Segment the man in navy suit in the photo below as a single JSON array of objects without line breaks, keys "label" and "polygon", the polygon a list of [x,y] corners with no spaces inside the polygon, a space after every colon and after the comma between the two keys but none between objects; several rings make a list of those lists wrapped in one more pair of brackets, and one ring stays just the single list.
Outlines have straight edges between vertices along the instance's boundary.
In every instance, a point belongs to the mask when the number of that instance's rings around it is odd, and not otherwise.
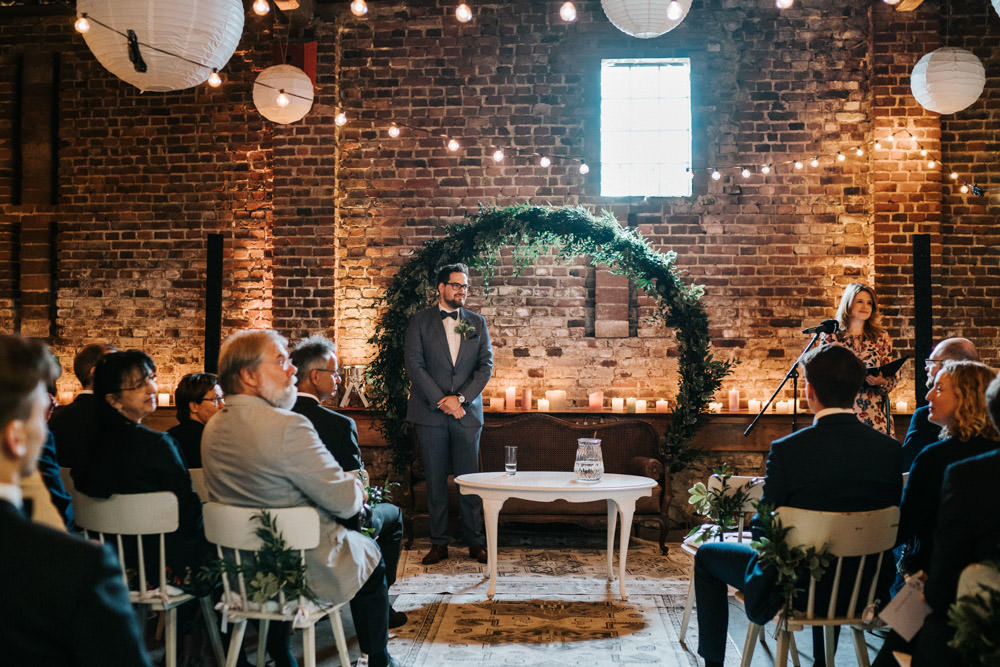
[{"label": "man in navy suit", "polygon": [[[846,347],[827,343],[802,357],[808,403],[815,416],[813,425],[772,443],[768,458],[762,501],[775,507],[788,506],[821,511],[865,511],[898,505],[901,493],[900,452],[898,442],[859,421],[853,411],[854,398],[866,375],[864,364]],[[748,617],[759,625],[771,620],[780,607],[782,599],[773,588],[773,572],[759,564],[754,550],[746,544],[728,543],[707,543],[700,548],[695,558],[694,578],[699,629],[699,653],[709,667],[723,665],[728,619],[727,584],[743,591]]]},{"label": "man in navy suit", "polygon": [[57,408],[50,419],[49,428],[54,438],[57,457],[60,466],[71,468],[77,465],[90,436],[97,430],[96,419],[97,409],[93,391],[94,371],[98,362],[105,354],[117,351],[116,346],[106,343],[91,343],[78,350],[73,362],[74,373],[81,384],[82,390],[70,404]]},{"label": "man in navy suit", "polygon": [[[322,336],[312,336],[300,342],[290,354],[291,361],[296,368],[297,396],[292,410],[308,418],[312,423],[322,442],[346,472],[354,472],[365,486],[369,486],[369,477],[361,458],[357,427],[353,419],[325,407],[320,403],[335,396],[341,380],[335,343]],[[403,535],[402,513],[399,507],[389,502],[381,502],[371,508],[370,526],[373,538],[378,544],[385,562],[387,588],[395,583]],[[407,619],[405,613],[389,607],[389,629],[404,625]]]},{"label": "man in navy suit", "polygon": [[59,665],[133,667],[150,667],[139,628],[113,552],[99,545],[29,521],[23,512],[18,480],[33,473],[47,434],[46,417],[50,401],[44,385],[55,377],[55,362],[43,344],[3,334],[0,338],[0,533],[3,537],[0,559],[4,604],[0,606],[0,638],[4,665]]},{"label": "man in navy suit", "polygon": [[[929,406],[923,405],[915,410],[902,445],[902,472],[908,472],[917,456],[929,445],[942,439],[939,436],[941,428],[928,420]],[[926,385],[929,390],[933,387],[936,376],[944,361],[952,360],[959,361],[963,360],[978,361],[979,357],[974,345],[970,340],[963,338],[949,338],[940,342],[933,350],[929,358],[924,361],[927,374]]]},{"label": "man in navy suit", "polygon": [[[404,345],[404,363],[411,384],[406,419],[413,424],[419,440],[426,477],[432,547],[421,562],[432,565],[448,557],[448,497],[447,478],[450,471],[455,475],[478,472],[479,440],[483,422],[482,392],[492,374],[493,358],[489,332],[483,316],[463,308],[469,289],[469,270],[464,264],[452,264],[440,268],[437,277],[438,300],[434,305],[415,314],[409,322]],[[482,563],[487,563],[481,500],[475,495],[459,495],[463,535],[471,557]]]}]

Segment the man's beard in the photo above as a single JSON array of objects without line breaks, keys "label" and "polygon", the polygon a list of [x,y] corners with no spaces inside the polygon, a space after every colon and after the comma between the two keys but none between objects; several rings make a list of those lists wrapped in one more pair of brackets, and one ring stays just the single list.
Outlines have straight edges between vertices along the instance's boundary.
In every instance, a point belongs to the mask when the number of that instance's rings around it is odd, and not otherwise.
[{"label": "man's beard", "polygon": [[295,404],[297,393],[295,385],[290,381],[286,387],[283,387],[278,384],[268,379],[261,384],[260,393],[261,397],[275,407],[288,410]]},{"label": "man's beard", "polygon": [[458,309],[464,306],[465,297],[449,299],[445,298],[442,299],[447,306],[452,309]]}]

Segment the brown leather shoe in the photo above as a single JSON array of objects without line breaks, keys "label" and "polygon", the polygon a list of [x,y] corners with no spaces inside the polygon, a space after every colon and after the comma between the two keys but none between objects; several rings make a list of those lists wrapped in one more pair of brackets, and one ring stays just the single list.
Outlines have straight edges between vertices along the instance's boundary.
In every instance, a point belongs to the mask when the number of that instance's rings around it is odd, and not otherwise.
[{"label": "brown leather shoe", "polygon": [[422,558],[422,564],[427,565],[432,565],[437,563],[440,561],[448,558],[448,550],[447,545],[432,544],[430,551]]},{"label": "brown leather shoe", "polygon": [[479,562],[484,564],[488,562],[488,556],[487,552],[483,546],[473,546],[469,548],[469,556]]}]

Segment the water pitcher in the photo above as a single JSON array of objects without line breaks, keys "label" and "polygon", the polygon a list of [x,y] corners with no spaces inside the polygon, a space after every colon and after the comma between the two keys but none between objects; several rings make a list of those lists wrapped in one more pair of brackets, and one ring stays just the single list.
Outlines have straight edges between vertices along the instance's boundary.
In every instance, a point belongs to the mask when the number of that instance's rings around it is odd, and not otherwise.
[{"label": "water pitcher", "polygon": [[599,481],[603,477],[604,467],[601,446],[601,440],[596,438],[579,438],[574,468],[578,481],[591,482]]}]

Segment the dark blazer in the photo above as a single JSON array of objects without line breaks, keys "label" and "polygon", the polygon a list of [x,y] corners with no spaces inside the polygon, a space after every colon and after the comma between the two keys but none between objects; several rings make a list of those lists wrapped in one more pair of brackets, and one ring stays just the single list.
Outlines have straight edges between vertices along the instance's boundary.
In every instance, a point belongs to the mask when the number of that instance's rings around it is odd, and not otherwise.
[{"label": "dark blazer", "polygon": [[940,440],[941,427],[928,421],[929,406],[925,405],[916,409],[913,413],[909,427],[902,445],[902,472],[909,472],[916,457],[928,446]]},{"label": "dark blazer", "polygon": [[187,468],[201,468],[201,439],[204,428],[203,424],[193,419],[189,419],[179,423],[167,431],[177,444]]},{"label": "dark blazer", "polygon": [[481,393],[492,375],[493,355],[489,332],[484,317],[464,308],[460,308],[460,319],[473,327],[475,332],[462,339],[456,361],[453,365],[438,307],[436,303],[431,307],[416,313],[409,322],[404,345],[404,363],[411,385],[406,418],[412,423],[431,426],[447,424],[450,418],[437,408],[437,402],[445,396],[461,394],[466,398],[465,415],[460,421],[465,426],[481,426],[483,422],[483,410]]},{"label": "dark blazer", "polygon": [[978,436],[963,442],[954,437],[931,445],[918,455],[911,469],[900,507],[901,515],[898,541],[907,545],[906,553],[903,558],[903,567],[905,572],[927,571],[930,566],[930,562],[945,471],[948,466],[957,461],[989,452],[1000,447],[1000,442]]},{"label": "dark blazer", "polygon": [[308,418],[318,433],[323,443],[341,466],[345,472],[357,470],[363,466],[356,424],[353,419],[324,407],[315,399],[310,396],[298,395],[292,410]]},{"label": "dark blazer", "polygon": [[80,394],[69,404],[56,409],[49,421],[49,429],[54,437],[59,466],[74,468],[97,428],[96,399],[93,393]]},{"label": "dark blazer", "polygon": [[49,494],[51,501],[62,517],[68,531],[72,532],[76,530],[73,520],[72,500],[63,483],[59,464],[58,464],[54,438],[50,432],[46,441],[42,448],[38,462],[38,468]]},{"label": "dark blazer", "polygon": [[0,641],[4,664],[17,665],[96,667],[147,667],[152,664],[145,652],[140,630],[123,584],[115,556],[100,545],[27,521],[22,513],[8,502],[0,500],[0,533],[3,537],[0,559],[4,604],[0,605]]}]

